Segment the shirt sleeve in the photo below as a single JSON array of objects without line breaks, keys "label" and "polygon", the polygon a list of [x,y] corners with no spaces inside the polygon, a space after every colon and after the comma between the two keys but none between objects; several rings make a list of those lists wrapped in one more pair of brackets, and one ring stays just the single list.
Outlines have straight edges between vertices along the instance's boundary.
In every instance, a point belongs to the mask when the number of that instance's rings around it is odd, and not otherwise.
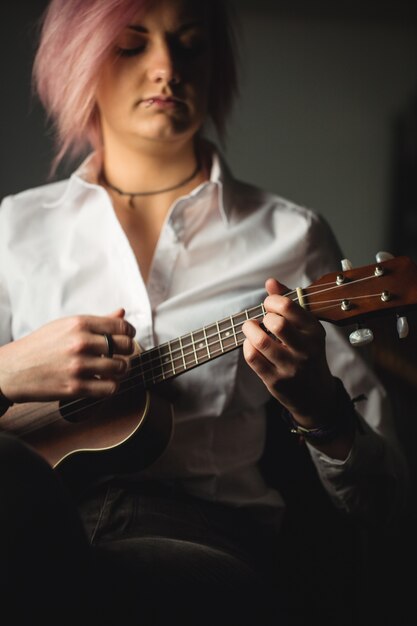
[{"label": "shirt sleeve", "polygon": [[[390,401],[384,388],[374,371],[366,348],[353,348],[349,343],[346,330],[324,322],[326,333],[326,348],[329,365],[333,375],[339,377],[352,398],[365,397],[355,405],[362,428],[357,429],[352,449],[346,460],[342,461],[329,458],[311,445],[307,445],[321,481],[336,506],[367,524],[380,526],[391,522],[398,514],[402,514],[406,505],[409,483],[407,465],[395,429]],[[344,258],[328,226],[320,217],[313,225],[309,242],[311,252],[308,256],[314,274],[313,279],[325,273],[340,269],[340,260]],[[318,247],[321,252],[318,257]]]},{"label": "shirt sleeve", "polygon": [[5,248],[2,235],[5,231],[4,216],[4,206],[7,200],[4,200],[0,207],[0,346],[10,342],[12,340],[11,331],[11,307],[6,277],[7,275],[7,262],[5,256]]},{"label": "shirt sleeve", "polygon": [[10,329],[11,325],[11,315],[10,304],[8,295],[5,283],[2,275],[0,271],[0,346],[10,342],[11,340],[11,333]]}]

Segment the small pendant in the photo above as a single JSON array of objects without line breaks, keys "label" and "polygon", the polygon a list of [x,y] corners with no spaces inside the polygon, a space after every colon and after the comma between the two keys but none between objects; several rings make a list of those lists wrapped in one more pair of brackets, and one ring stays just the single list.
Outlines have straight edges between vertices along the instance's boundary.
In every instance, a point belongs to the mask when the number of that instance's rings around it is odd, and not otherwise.
[{"label": "small pendant", "polygon": [[131,210],[134,210],[135,206],[134,208],[134,198],[132,194],[129,198],[129,201],[128,205]]}]

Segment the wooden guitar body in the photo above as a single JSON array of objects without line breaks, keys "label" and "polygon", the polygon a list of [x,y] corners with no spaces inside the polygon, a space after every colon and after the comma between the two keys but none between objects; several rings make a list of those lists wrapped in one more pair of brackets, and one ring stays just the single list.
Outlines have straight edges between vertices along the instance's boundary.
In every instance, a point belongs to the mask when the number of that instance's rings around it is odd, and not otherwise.
[{"label": "wooden guitar body", "polygon": [[67,402],[62,408],[58,402],[16,404],[0,420],[0,430],[17,436],[33,448],[54,468],[59,472],[70,487],[77,488],[89,479],[113,473],[136,472],[148,466],[159,457],[169,444],[173,430],[173,417],[171,405],[155,394],[134,387],[126,392],[101,400]]}]

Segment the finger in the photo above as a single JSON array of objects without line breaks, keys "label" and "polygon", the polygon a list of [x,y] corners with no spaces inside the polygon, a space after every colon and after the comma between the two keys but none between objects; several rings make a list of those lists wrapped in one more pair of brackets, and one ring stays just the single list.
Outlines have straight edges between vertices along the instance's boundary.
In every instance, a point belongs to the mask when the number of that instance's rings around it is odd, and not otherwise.
[{"label": "finger", "polygon": [[125,310],[124,308],[120,308],[109,314],[109,317],[124,318],[125,314]]},{"label": "finger", "polygon": [[116,393],[120,383],[126,370],[126,365],[120,360],[119,364],[116,363],[116,359],[94,359],[81,364],[73,363],[68,366],[68,374],[65,378],[60,387],[61,391],[61,397],[78,398],[92,396],[105,396]]},{"label": "finger", "polygon": [[265,382],[271,370],[272,365],[255,347],[248,338],[244,340],[243,347],[243,351],[244,357],[247,363],[256,374]]},{"label": "finger", "polygon": [[290,292],[290,291],[284,284],[280,283],[275,279],[273,278],[268,278],[265,283],[265,287],[269,295],[284,295]]},{"label": "finger", "polygon": [[114,355],[128,356],[133,353],[135,344],[133,339],[125,335],[114,335],[108,334],[107,338],[105,333],[100,334],[85,331],[80,333],[74,338],[70,347],[70,352],[74,355],[92,355],[110,357]]},{"label": "finger", "polygon": [[[279,282],[274,278],[270,278],[266,280],[265,286],[269,296],[277,296],[286,297],[288,302],[293,302],[294,306],[289,308],[290,311],[294,311],[295,314],[299,313],[300,307],[302,314],[303,309],[299,305],[297,294],[296,290],[291,290],[283,284]],[[279,299],[267,297],[265,302],[268,303],[265,305],[273,307],[279,305]],[[280,304],[285,307],[285,300]],[[270,310],[273,312],[279,312],[281,311],[276,311],[272,308]]]},{"label": "finger", "polygon": [[128,360],[121,357],[116,356],[111,358],[103,357],[99,359],[94,359],[91,366],[92,373],[97,375],[104,379],[114,379],[119,380],[125,376],[129,368],[129,364]]},{"label": "finger", "polygon": [[279,366],[272,364],[270,360],[257,350],[255,346],[251,343],[249,339],[246,339],[243,344],[243,353],[246,361],[249,366],[260,378],[272,394],[274,393],[274,389],[278,382],[286,376],[289,368],[283,362],[279,364]]},{"label": "finger", "polygon": [[272,313],[267,313],[263,319],[262,323],[266,330],[276,339],[284,343],[286,347],[295,353],[300,354],[305,353],[306,341],[305,334],[300,333],[299,329],[290,322],[283,316]]},{"label": "finger", "polygon": [[290,362],[291,356],[287,347],[266,333],[260,326],[259,322],[253,320],[249,320],[242,325],[242,330],[246,337],[249,343],[254,349],[256,353],[248,355],[256,362],[258,354],[268,361],[271,368],[280,367],[285,369]]},{"label": "finger", "polygon": [[129,356],[133,353],[135,346],[133,339],[124,335],[116,335],[104,334],[102,335],[91,335],[94,345],[94,353],[100,355],[111,357],[115,355]]},{"label": "finger", "polygon": [[119,389],[119,385],[118,381],[114,380],[97,377],[93,377],[78,381],[78,384],[71,387],[68,397],[73,398],[86,398],[84,397],[100,398],[115,395]]},{"label": "finger", "polygon": [[108,358],[104,357],[81,357],[72,360],[68,366],[68,377],[72,384],[77,384],[78,381],[82,381],[98,376],[104,379],[116,379],[118,380],[124,376],[128,368],[128,364],[126,360],[121,357]]},{"label": "finger", "polygon": [[84,330],[88,330],[94,333],[101,334],[107,333],[113,335],[125,335],[132,338],[136,335],[136,328],[122,317],[118,316],[111,317],[89,316],[85,316],[78,319],[76,323]]},{"label": "finger", "polygon": [[[293,357],[303,361],[307,359],[309,354],[312,355],[324,350],[325,334],[325,329],[315,317],[308,312],[303,310],[299,305],[282,296],[272,295],[267,298],[268,301],[264,305],[267,312],[263,319],[263,324],[266,330],[285,344]],[[272,308],[274,312],[268,310]]]},{"label": "finger", "polygon": [[309,328],[316,326],[317,322],[316,318],[310,313],[304,309],[299,305],[298,300],[277,294],[272,294],[267,296],[264,302],[264,307],[267,312],[274,313],[283,317],[296,326],[304,332],[308,332]]}]

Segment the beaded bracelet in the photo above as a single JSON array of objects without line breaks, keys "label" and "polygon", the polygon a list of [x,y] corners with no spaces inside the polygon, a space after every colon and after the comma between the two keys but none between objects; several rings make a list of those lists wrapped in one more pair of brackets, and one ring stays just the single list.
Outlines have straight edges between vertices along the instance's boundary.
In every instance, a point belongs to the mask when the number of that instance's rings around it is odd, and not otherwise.
[{"label": "beaded bracelet", "polygon": [[358,420],[358,416],[355,409],[355,403],[360,400],[365,399],[364,394],[353,399],[348,394],[341,380],[336,378],[338,388],[339,402],[335,412],[335,420],[330,423],[313,428],[306,428],[302,426],[295,420],[290,412],[284,407],[282,407],[282,416],[284,420],[290,428],[290,432],[299,436],[307,441],[319,443],[327,443],[332,441],[337,438],[340,434],[359,424]]}]

